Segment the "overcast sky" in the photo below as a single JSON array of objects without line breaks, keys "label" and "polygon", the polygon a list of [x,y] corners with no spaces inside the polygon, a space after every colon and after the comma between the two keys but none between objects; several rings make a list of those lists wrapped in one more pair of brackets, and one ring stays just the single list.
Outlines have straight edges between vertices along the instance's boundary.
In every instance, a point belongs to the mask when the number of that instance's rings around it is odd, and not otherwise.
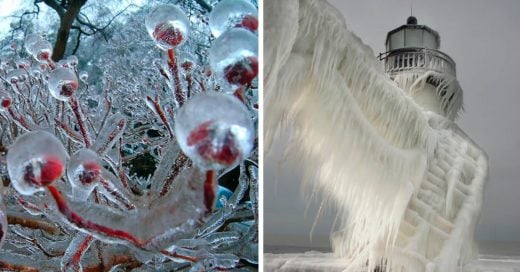
[{"label": "overcast sky", "polygon": [[[456,123],[487,152],[490,158],[490,179],[485,190],[483,208],[476,235],[478,240],[520,241],[520,88],[518,82],[520,78],[520,1],[512,0],[500,0],[496,1],[476,0],[453,1],[447,0],[428,1],[394,0],[329,0],[344,14],[348,28],[356,34],[377,53],[384,52],[384,43],[387,32],[405,23],[410,13],[410,6],[413,1],[413,15],[417,17],[420,24],[425,24],[439,32],[441,39],[441,50],[451,56],[457,64],[457,77],[464,91],[464,103],[465,111]],[[282,166],[279,174],[276,173],[279,165],[277,155],[265,158],[264,199],[265,244],[279,244],[308,245],[310,229],[314,220],[319,202],[313,201],[305,219],[302,215],[310,195],[301,193],[299,177],[290,162]],[[332,224],[334,211],[329,210],[320,220],[314,232],[314,246],[324,246],[328,245],[328,235]]]}]

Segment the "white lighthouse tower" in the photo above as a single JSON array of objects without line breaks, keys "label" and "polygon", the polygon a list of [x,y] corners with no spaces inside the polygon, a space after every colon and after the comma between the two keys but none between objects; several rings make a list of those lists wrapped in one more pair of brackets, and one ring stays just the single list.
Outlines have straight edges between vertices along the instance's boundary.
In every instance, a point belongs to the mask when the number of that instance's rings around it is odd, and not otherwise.
[{"label": "white lighthouse tower", "polygon": [[387,52],[379,54],[379,59],[384,61],[385,71],[400,87],[411,95],[417,103],[427,110],[435,112],[453,120],[462,106],[462,91],[456,79],[456,65],[452,58],[440,50],[440,36],[436,31],[425,25],[419,25],[416,17],[410,15],[405,24],[388,32],[385,43]]}]

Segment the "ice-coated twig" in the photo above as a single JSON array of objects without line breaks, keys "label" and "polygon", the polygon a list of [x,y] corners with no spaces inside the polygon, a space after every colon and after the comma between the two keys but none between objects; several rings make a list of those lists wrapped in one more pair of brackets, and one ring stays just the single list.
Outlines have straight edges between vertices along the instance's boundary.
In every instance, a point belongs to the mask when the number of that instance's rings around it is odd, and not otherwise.
[{"label": "ice-coated twig", "polygon": [[69,103],[72,109],[77,121],[81,134],[82,134],[85,146],[88,148],[91,146],[91,141],[89,133],[85,124],[85,118],[83,114],[79,103],[74,96],[72,96],[69,101]]},{"label": "ice-coated twig", "polygon": [[87,234],[80,232],[78,232],[69,245],[65,252],[64,256],[61,260],[61,267],[62,271],[82,271],[81,262],[80,264],[81,259],[90,246],[93,241],[93,237]]},{"label": "ice-coated twig", "polygon": [[173,76],[173,78],[175,86],[173,94],[175,99],[177,101],[179,108],[183,105],[186,100],[186,98],[184,92],[183,92],[179,74],[178,65],[175,56],[174,49],[169,49],[168,52],[168,63],[170,71],[170,72]]},{"label": "ice-coated twig", "polygon": [[160,119],[168,130],[170,137],[173,137],[173,131],[159,102],[159,101],[157,96],[154,100],[149,96],[146,97],[146,102],[153,111]]},{"label": "ice-coated twig", "polygon": [[121,138],[126,127],[126,119],[121,113],[116,113],[109,117],[104,124],[100,131],[92,148],[99,154],[103,155],[107,152],[112,149],[116,142]]},{"label": "ice-coated twig", "polygon": [[258,225],[258,173],[258,168],[254,166],[250,166],[249,169],[250,180],[249,178],[250,189],[249,194],[250,192],[250,199],[252,207],[252,210],[254,214],[255,221]]}]

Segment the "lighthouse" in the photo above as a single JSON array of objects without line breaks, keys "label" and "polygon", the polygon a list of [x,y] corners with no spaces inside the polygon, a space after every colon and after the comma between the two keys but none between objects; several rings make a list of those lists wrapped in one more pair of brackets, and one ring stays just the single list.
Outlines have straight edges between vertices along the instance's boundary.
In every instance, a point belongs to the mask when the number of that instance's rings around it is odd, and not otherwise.
[{"label": "lighthouse", "polygon": [[388,32],[385,43],[386,53],[380,53],[378,58],[384,62],[384,69],[388,76],[401,88],[415,100],[423,109],[437,113],[451,120],[455,119],[462,106],[462,90],[456,78],[456,65],[454,60],[448,55],[440,50],[440,37],[438,32],[425,25],[419,25],[416,17],[410,15],[407,19],[405,24]]}]

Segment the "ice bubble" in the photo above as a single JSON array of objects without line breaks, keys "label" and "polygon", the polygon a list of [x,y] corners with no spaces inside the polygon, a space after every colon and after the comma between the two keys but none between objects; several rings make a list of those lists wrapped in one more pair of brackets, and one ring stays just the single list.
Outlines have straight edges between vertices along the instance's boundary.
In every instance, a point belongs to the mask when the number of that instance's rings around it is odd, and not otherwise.
[{"label": "ice bubble", "polygon": [[82,82],[87,83],[88,77],[88,73],[86,71],[82,71],[79,73],[79,77]]},{"label": "ice bubble", "polygon": [[79,63],[77,62],[79,62],[77,57],[74,55],[72,55],[67,58],[67,62],[70,64],[68,65],[75,66]]},{"label": "ice bubble", "polygon": [[80,201],[85,201],[99,182],[102,177],[102,165],[101,161],[96,153],[89,149],[81,149],[74,153],[71,157],[67,165],[67,177],[71,185],[74,198]]},{"label": "ice bubble", "polygon": [[39,33],[32,33],[34,34],[27,35],[24,42],[24,46],[26,50],[29,54],[34,55],[35,50],[35,46],[38,42],[43,40],[43,38],[41,34]]},{"label": "ice bubble", "polygon": [[57,99],[63,101],[68,101],[77,89],[78,87],[78,80],[75,73],[70,68],[59,67],[52,71],[49,75],[48,84],[49,90],[52,96]]},{"label": "ice bubble", "polygon": [[25,134],[17,138],[15,142],[10,147],[7,156],[7,168],[11,182],[16,190],[23,195],[31,195],[38,191],[42,191],[43,187],[51,183],[61,177],[64,171],[64,165],[68,158],[67,153],[60,141],[51,133],[43,131],[34,131]]},{"label": "ice bubble", "polygon": [[248,156],[253,147],[254,133],[255,135],[253,123],[245,106],[237,99],[231,95],[220,93],[199,93],[189,100],[179,111],[175,128],[175,133],[180,146],[186,155],[190,157],[193,161],[201,167],[207,169],[221,169],[233,167]]},{"label": "ice bubble", "polygon": [[52,51],[52,46],[49,41],[44,40],[40,40],[42,41],[37,42],[34,47],[35,53],[34,51],[33,57],[39,62],[45,63],[49,61],[51,59]]},{"label": "ice bubble", "polygon": [[189,34],[189,21],[185,14],[178,6],[172,5],[159,5],[152,10],[145,20],[146,27],[149,34],[155,42],[157,46],[164,50],[172,49],[181,45],[185,42]]},{"label": "ice bubble", "polygon": [[252,31],[256,31],[258,27],[257,11],[256,7],[247,1],[241,0],[225,0],[218,3],[214,8],[210,15],[209,22],[210,29],[214,37],[218,38],[222,34],[229,29],[235,27],[241,27],[246,28]]},{"label": "ice bubble", "polygon": [[[236,28],[226,32],[215,41],[209,51],[210,63],[212,69],[216,72],[218,77],[232,86],[249,85],[258,74],[258,41],[257,37],[248,31],[243,29]],[[225,91],[229,92],[235,91],[231,88]]]}]

